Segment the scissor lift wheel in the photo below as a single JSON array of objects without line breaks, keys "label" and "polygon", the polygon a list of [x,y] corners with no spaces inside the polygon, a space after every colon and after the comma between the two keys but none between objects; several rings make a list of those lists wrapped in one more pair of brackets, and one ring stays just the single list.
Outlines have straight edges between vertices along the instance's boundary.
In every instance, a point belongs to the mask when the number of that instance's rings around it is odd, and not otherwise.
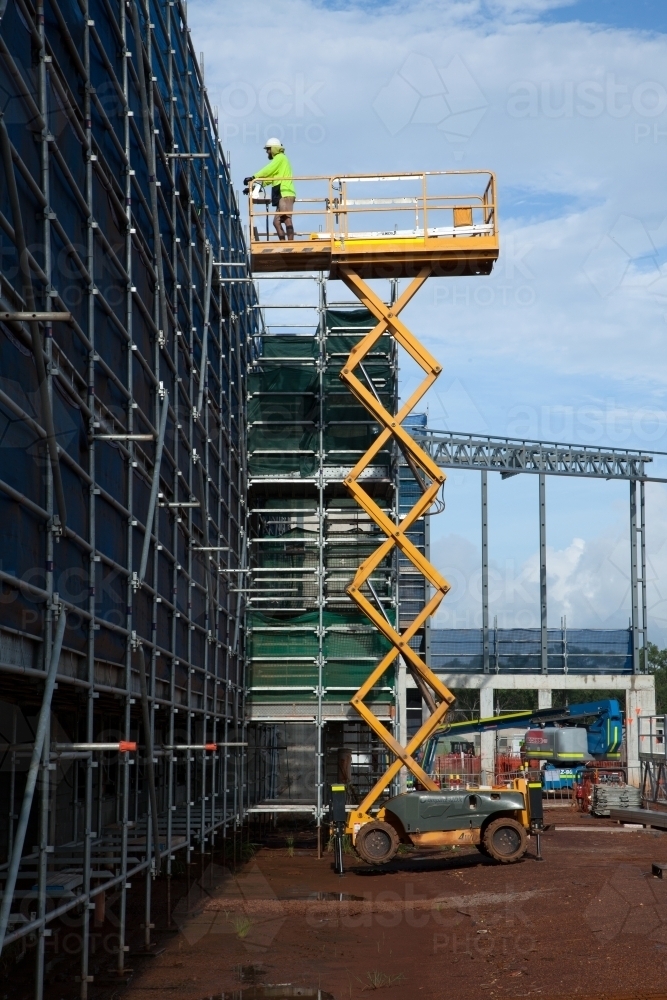
[{"label": "scissor lift wheel", "polygon": [[501,817],[489,823],[483,834],[483,853],[497,862],[506,864],[518,861],[526,852],[528,843],[526,831],[520,823],[513,819],[505,817]]},{"label": "scissor lift wheel", "polygon": [[390,824],[379,821],[373,821],[364,825],[357,835],[355,847],[361,858],[369,864],[383,864],[388,862],[396,855],[399,845],[399,839],[395,830]]}]

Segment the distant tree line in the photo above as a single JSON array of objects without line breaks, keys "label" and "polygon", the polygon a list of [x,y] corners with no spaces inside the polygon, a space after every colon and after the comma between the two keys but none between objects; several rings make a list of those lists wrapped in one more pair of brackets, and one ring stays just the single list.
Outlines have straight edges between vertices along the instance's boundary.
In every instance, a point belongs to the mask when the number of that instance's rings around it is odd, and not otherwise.
[{"label": "distant tree line", "polygon": [[[655,682],[656,706],[656,713],[661,715],[667,713],[667,649],[660,649],[656,644],[648,642],[647,647],[646,663],[648,672],[653,674]],[[644,654],[643,649],[640,654],[641,669],[644,670]]]}]

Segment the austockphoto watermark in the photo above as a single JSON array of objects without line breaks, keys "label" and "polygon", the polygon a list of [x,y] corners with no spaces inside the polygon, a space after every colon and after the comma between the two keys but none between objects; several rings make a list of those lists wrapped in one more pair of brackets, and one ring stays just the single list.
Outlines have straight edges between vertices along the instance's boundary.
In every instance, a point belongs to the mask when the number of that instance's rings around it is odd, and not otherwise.
[{"label": "austockphoto watermark", "polygon": [[[540,627],[539,596],[539,577],[532,559],[520,565],[512,559],[506,559],[504,565],[491,565],[488,570],[488,599],[493,609],[493,616],[499,629],[519,628],[536,629]],[[473,569],[448,565],[445,575],[451,588],[445,600],[438,610],[434,624],[437,629],[482,629],[484,622],[482,606],[483,590],[483,575],[481,567]]]},{"label": "austockphoto watermark", "polygon": [[462,283],[440,282],[433,283],[433,302],[435,306],[466,308],[468,307],[519,308],[533,306],[537,298],[534,286],[535,275],[529,264],[530,253],[534,250],[535,244],[527,242],[519,243],[514,234],[510,233],[503,241],[503,252],[494,271],[493,279],[481,281],[477,278]]},{"label": "austockphoto watermark", "polygon": [[255,147],[261,147],[270,138],[277,137],[285,146],[298,144],[319,145],[327,139],[327,133],[322,122],[294,122],[262,125],[258,123],[246,122],[240,124],[232,122],[226,122],[221,125],[221,139],[225,147],[234,144],[249,145]]},{"label": "austockphoto watermark", "polygon": [[506,109],[509,116],[516,119],[545,117],[550,119],[575,118],[593,119],[605,116],[615,119],[624,119],[634,114],[644,119],[658,119],[667,109],[667,87],[658,81],[648,80],[633,84],[621,81],[614,73],[607,73],[603,79],[576,81],[556,81],[552,80],[532,81],[516,81],[509,86]]},{"label": "austockphoto watermark", "polygon": [[594,446],[602,444],[621,448],[632,444],[632,448],[655,447],[667,437],[667,410],[650,407],[627,408],[610,397],[602,404],[585,404],[577,407],[565,405],[546,405],[539,407],[526,404],[518,404],[510,408],[507,415],[507,435],[512,438],[570,442],[581,442]]},{"label": "austockphoto watermark", "polygon": [[[92,592],[95,599],[96,619],[114,625],[125,627],[127,623],[125,594],[127,586],[127,578],[117,570],[100,562],[95,564],[94,581],[88,570],[83,567],[69,566],[57,574],[55,587],[61,599],[68,603],[66,633],[73,633],[89,627],[88,603]],[[47,591],[47,573],[44,566],[25,569],[21,574],[4,560],[0,560],[0,569],[12,577],[12,582],[6,581],[0,592],[0,610],[18,601],[27,602],[41,599],[35,595]],[[23,631],[30,631],[42,621],[43,606],[38,604],[33,607],[20,606],[20,622]]]},{"label": "austockphoto watermark", "polygon": [[524,956],[537,951],[537,940],[534,935],[527,933],[494,932],[484,929],[465,933],[450,932],[452,933],[437,932],[433,933],[433,955],[466,955],[472,958],[479,957]]},{"label": "austockphoto watermark", "polygon": [[[82,954],[84,937],[81,932],[59,928],[50,928],[51,932],[47,938],[47,962],[50,957],[63,955],[72,957]],[[97,930],[92,930],[86,935],[88,943],[89,953],[93,955],[118,955],[121,947],[121,937],[118,931],[105,932]],[[39,941],[38,933],[31,933],[25,937],[26,949],[35,949]]]},{"label": "austockphoto watermark", "polygon": [[[531,935],[531,920],[522,908],[534,892],[501,891],[494,894],[493,908],[482,912],[475,899],[462,896],[434,898],[418,892],[413,882],[407,882],[400,891],[385,890],[365,893],[363,898],[339,899],[335,893],[332,898],[307,899],[303,908],[298,896],[289,900],[279,898],[256,861],[236,873],[216,864],[209,865],[202,876],[178,902],[173,912],[173,919],[188,946],[193,946],[210,934],[234,935],[250,948],[264,950],[274,944],[286,920],[304,922],[307,928],[327,932],[340,928],[364,931],[374,928],[389,929],[405,926],[433,934],[434,953],[446,951],[463,954],[507,954],[520,943],[522,951],[534,951],[535,943]],[[453,847],[451,857],[455,865],[459,850]]]},{"label": "austockphoto watermark", "polygon": [[[529,627],[533,626],[532,616],[538,612],[530,609],[535,603],[537,582],[534,578],[534,571],[530,565],[519,565],[512,559],[506,559],[503,567],[491,566],[488,570],[488,597],[491,602],[501,602],[506,608],[505,617],[511,617],[516,627]],[[445,603],[438,612],[438,625],[444,617],[450,627],[481,627],[481,603],[483,595],[483,573],[481,568],[463,570],[453,565],[447,568],[446,576],[451,588]],[[470,612],[466,610],[457,613],[456,605],[468,596],[480,605],[478,622],[476,613],[470,622]]]},{"label": "austockphoto watermark", "polygon": [[472,306],[485,307],[508,307],[512,306],[523,307],[532,306],[536,300],[535,290],[532,286],[525,284],[515,286],[492,284],[476,284],[473,288],[468,284],[456,286],[444,283],[435,287],[434,292],[434,305],[439,306],[466,307]]},{"label": "austockphoto watermark", "polygon": [[[125,628],[127,624],[126,600],[128,573],[111,566],[101,560],[94,563],[94,572],[83,566],[67,566],[61,570],[56,570],[54,590],[67,605],[67,620],[66,631],[70,633],[89,628],[92,623],[89,613],[89,600],[94,597],[95,621]],[[29,631],[42,620],[44,606],[37,602],[34,607],[24,606],[23,602],[42,601],[40,596],[47,592],[49,574],[44,565],[29,567],[21,572],[16,565],[0,558],[0,570],[12,578],[5,580],[0,591],[0,615],[3,609],[20,602],[19,607],[21,626],[24,631]],[[176,595],[172,613],[179,615],[188,613],[187,597]],[[203,625],[203,605],[191,620]],[[191,597],[196,592],[192,583]],[[207,557],[204,552],[202,562]]]},{"label": "austockphoto watermark", "polygon": [[[438,611],[435,621],[435,627],[441,629],[482,629],[484,621],[482,609],[474,611],[470,609],[458,610],[454,608],[446,607]],[[537,629],[540,625],[540,617],[537,611],[526,608],[519,610],[511,610],[505,609],[493,615],[495,623],[499,629]],[[450,577],[455,574],[447,573],[447,580],[451,583]],[[454,587],[450,593],[454,592]]]},{"label": "austockphoto watermark", "polygon": [[[574,538],[564,552],[547,549],[547,580],[552,598],[568,615],[575,598],[577,607],[576,617],[582,616],[601,625],[616,614],[622,620],[630,579],[630,553],[621,540],[611,544],[606,554],[590,550],[582,538]],[[539,523],[536,503],[532,525],[527,521],[527,531],[533,534],[535,546],[533,554],[520,563],[512,558],[491,563],[487,570],[488,596],[492,617],[500,629],[524,628],[535,629],[540,627],[539,597],[540,593],[540,570],[537,550]],[[447,561],[445,548],[445,576],[451,588],[437,612],[434,625],[438,629],[481,629],[484,623],[482,606],[484,577],[481,565],[460,565]],[[591,575],[605,584],[598,587],[584,585]],[[567,557],[568,571],[563,575],[563,554]],[[649,559],[650,578],[655,579],[654,570]]]},{"label": "austockphoto watermark", "polygon": [[[334,904],[312,903],[306,910],[306,922],[309,927],[317,929],[370,929],[374,927],[389,929],[405,926],[422,930],[433,929],[433,953],[448,951],[457,954],[506,954],[510,943],[521,939],[523,950],[531,951],[536,947],[534,939],[527,931],[530,923],[520,906],[511,906],[511,893],[506,894],[507,901],[500,899],[498,909],[482,918],[475,912],[468,913],[458,900],[455,908],[449,900],[429,899],[414,892],[414,885],[408,884],[403,893],[387,890],[370,895],[363,902],[343,901]],[[468,922],[472,919],[474,925],[485,925],[471,931]]]},{"label": "austockphoto watermark", "polygon": [[665,233],[667,229],[667,217],[656,225],[638,218],[622,214],[590,251],[583,265],[583,272],[601,297],[606,298],[618,291],[629,292],[640,292],[651,299],[656,306],[667,309],[667,288],[665,284]]},{"label": "austockphoto watermark", "polygon": [[[378,92],[373,102],[373,109],[391,136],[397,135],[409,126],[426,126],[434,129],[449,142],[459,146],[468,141],[477,128],[488,108],[488,100],[460,55],[456,54],[446,64],[438,65],[428,56],[413,52],[408,55],[398,69]],[[460,147],[454,154],[463,155]]]},{"label": "austockphoto watermark", "polygon": [[[86,935],[90,951],[94,954],[117,955],[122,945],[121,934],[121,909],[122,891],[117,888],[96,893],[91,904],[90,920]],[[60,914],[57,919],[57,923],[50,923],[50,932],[45,941],[48,956],[59,955],[76,956],[82,952],[84,939],[84,917],[83,908],[86,904],[82,901],[80,905]],[[23,897],[19,902],[18,912],[28,923],[37,918],[35,898]],[[27,935],[24,940],[27,950],[36,947],[39,941],[39,934],[35,932]],[[59,900],[46,898],[46,915],[58,907]]]},{"label": "austockphoto watermark", "polygon": [[[531,922],[523,910],[526,894],[513,892],[497,893],[493,911],[482,914],[475,905],[466,905],[465,897],[447,898],[433,898],[416,891],[414,883],[407,882],[401,891],[387,890],[365,894],[364,900],[346,900],[330,902],[314,901],[306,906],[306,923],[311,928],[344,928],[355,929],[377,927],[390,929],[404,925],[419,929],[434,928],[434,950],[443,951],[489,953],[502,949],[501,938],[512,939],[525,938]],[[460,850],[455,847],[451,849],[451,859],[455,863]],[[476,948],[472,941],[482,938],[486,939]],[[469,921],[482,932],[470,931]]]},{"label": "austockphoto watermark", "polygon": [[311,80],[302,74],[296,74],[293,78],[270,80],[258,85],[242,80],[233,81],[217,95],[211,95],[217,106],[221,117],[219,129],[223,145],[234,144],[260,145],[268,139],[275,136],[287,145],[305,144],[318,145],[325,141],[327,134],[323,122],[325,114],[320,102],[324,81]]}]

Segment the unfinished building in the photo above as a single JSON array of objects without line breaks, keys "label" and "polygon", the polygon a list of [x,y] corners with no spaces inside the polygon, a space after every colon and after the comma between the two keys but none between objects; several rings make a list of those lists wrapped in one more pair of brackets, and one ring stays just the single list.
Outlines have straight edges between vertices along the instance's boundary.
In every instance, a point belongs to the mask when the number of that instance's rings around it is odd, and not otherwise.
[{"label": "unfinished building", "polygon": [[[3,263],[0,279],[0,514],[3,526],[0,634],[0,732],[3,742],[0,830],[0,944],[18,954],[34,943],[36,997],[54,960],[52,929],[68,914],[82,997],[101,968],[112,965],[122,974],[131,942],[151,947],[153,878],[202,854],[243,819],[248,789],[245,776],[243,584],[246,530],[245,386],[259,322],[239,214],[202,71],[188,32],[185,3],[19,0],[1,8],[0,45],[2,183],[0,217]],[[113,935],[91,956],[92,927],[105,919],[105,900],[114,907]]]}]

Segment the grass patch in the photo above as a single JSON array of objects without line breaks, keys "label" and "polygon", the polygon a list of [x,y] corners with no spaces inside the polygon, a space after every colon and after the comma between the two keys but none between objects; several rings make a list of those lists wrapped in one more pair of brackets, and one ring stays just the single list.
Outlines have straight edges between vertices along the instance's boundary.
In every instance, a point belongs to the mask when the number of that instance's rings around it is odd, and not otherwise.
[{"label": "grass patch", "polygon": [[[345,834],[343,837],[343,855],[352,855],[356,856],[356,852],[352,843],[352,839],[350,835]],[[333,853],[334,845],[334,837],[330,836],[327,843],[326,850],[329,853]]]},{"label": "grass patch", "polygon": [[240,939],[244,939],[248,935],[253,925],[253,921],[248,917],[244,915],[238,915],[233,918],[231,922],[235,932]]},{"label": "grass patch", "polygon": [[239,853],[241,862],[246,862],[251,860],[257,852],[261,846],[260,844],[254,843],[248,841],[241,844]]},{"label": "grass patch", "polygon": [[406,977],[402,973],[395,975],[388,974],[378,970],[367,971],[365,980],[359,980],[362,984],[362,990],[375,990],[385,988],[389,988],[404,981]]}]

